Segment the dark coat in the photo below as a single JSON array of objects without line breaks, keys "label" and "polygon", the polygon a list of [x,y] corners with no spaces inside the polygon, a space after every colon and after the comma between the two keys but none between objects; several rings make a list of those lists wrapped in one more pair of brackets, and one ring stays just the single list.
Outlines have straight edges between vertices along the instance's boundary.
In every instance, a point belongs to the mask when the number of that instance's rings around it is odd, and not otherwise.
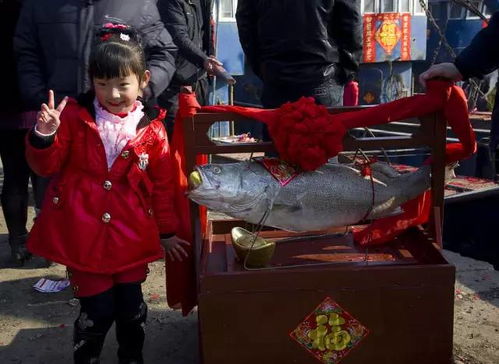
[{"label": "dark coat", "polygon": [[13,40],[16,24],[21,8],[21,0],[6,0],[0,2],[0,42],[2,49],[3,71],[2,82],[2,87],[0,87],[0,114],[15,113],[21,111],[20,106],[21,102],[19,94],[16,70],[16,66],[13,48]]},{"label": "dark coat", "polygon": [[265,83],[280,84],[319,84],[335,72],[336,80],[342,84],[349,80],[358,69],[362,47],[362,20],[359,0],[239,0],[236,16],[240,40],[248,61],[254,71]]},{"label": "dark coat", "polygon": [[[487,27],[481,30],[473,39],[470,45],[463,50],[458,56],[455,61],[456,66],[462,75],[464,79],[475,77],[481,78],[485,75],[490,73],[499,68],[499,47],[497,47],[497,41],[499,38],[499,12],[495,12],[491,18]],[[492,123],[490,135],[491,139],[491,145],[494,149],[499,143],[499,91],[496,95],[494,109],[492,115]]]},{"label": "dark coat", "polygon": [[201,77],[205,76],[204,63],[208,56],[214,53],[211,28],[211,9],[213,4],[212,0],[158,0],[158,7],[161,18],[178,48],[178,53],[176,59],[176,72],[174,78],[175,84],[182,85],[193,84]]},{"label": "dark coat", "polygon": [[169,85],[175,70],[174,61],[176,49],[171,37],[160,20],[155,0],[25,0],[16,32],[14,44],[18,59],[18,69],[21,94],[28,109],[39,109],[41,102],[45,102],[48,89],[53,89],[57,98],[68,96],[74,97],[88,90],[90,86],[86,70],[95,30],[109,21],[109,17],[116,18],[125,23],[134,26],[140,33],[145,49],[147,65],[152,74],[148,97],[156,97]]}]

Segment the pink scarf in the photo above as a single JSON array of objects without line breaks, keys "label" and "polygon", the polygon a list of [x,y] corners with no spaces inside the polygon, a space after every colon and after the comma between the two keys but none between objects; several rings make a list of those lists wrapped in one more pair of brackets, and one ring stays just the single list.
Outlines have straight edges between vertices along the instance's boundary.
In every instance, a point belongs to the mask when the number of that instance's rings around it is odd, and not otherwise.
[{"label": "pink scarf", "polygon": [[136,136],[136,129],[138,124],[144,115],[142,102],[136,100],[135,108],[124,117],[120,117],[111,113],[102,107],[96,99],[94,101],[94,105],[96,113],[96,122],[99,133],[105,149],[108,169],[111,169],[112,165],[122,150],[132,138]]}]

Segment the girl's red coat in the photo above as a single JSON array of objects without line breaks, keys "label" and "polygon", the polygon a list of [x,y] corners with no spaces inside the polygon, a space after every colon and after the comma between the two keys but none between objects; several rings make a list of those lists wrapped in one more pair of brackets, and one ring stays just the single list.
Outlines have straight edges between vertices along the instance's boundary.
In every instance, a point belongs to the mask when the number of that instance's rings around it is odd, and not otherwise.
[{"label": "girl's red coat", "polygon": [[[53,176],[46,193],[43,208],[29,236],[28,247],[31,252],[81,271],[108,274],[120,272],[163,257],[163,251],[159,243],[160,233],[174,233],[177,228],[177,220],[172,201],[174,188],[171,172],[171,159],[165,131],[161,121],[157,119],[137,131],[137,136],[126,145],[112,166],[108,171],[104,148],[94,119],[84,107],[71,100],[61,115],[61,123],[52,146],[44,149],[37,149],[28,142],[26,154],[29,164],[36,173],[43,176]],[[138,156],[143,153],[148,154],[148,165],[144,171],[138,167]]]}]

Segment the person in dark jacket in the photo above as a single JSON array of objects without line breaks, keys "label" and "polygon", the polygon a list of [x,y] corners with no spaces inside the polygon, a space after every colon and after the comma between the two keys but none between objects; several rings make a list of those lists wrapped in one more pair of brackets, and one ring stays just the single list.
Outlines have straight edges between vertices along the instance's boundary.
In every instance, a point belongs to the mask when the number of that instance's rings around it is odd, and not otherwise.
[{"label": "person in dark jacket", "polygon": [[158,104],[168,110],[167,118],[165,119],[169,137],[172,135],[174,118],[178,108],[178,96],[181,86],[191,86],[196,93],[197,100],[202,105],[207,104],[208,84],[207,72],[212,73],[215,67],[223,65],[212,55],[214,51],[211,28],[211,18],[212,0],[158,0],[158,6],[161,18],[178,48],[178,53],[176,59],[176,72],[170,85],[158,99]]},{"label": "person in dark jacket", "polygon": [[57,96],[65,95],[74,97],[89,90],[91,85],[87,74],[88,60],[95,30],[109,22],[124,23],[132,26],[139,31],[146,54],[147,66],[152,75],[150,86],[144,91],[146,99],[153,99],[163,92],[170,82],[175,71],[175,59],[176,47],[160,19],[155,0],[25,0],[16,32],[14,42],[17,59],[20,89],[25,106],[28,110],[39,110],[40,105],[45,101],[48,90],[52,88]]},{"label": "person in dark jacket", "polygon": [[239,0],[236,15],[239,37],[248,62],[255,74],[264,81],[262,101],[264,107],[271,108],[277,107],[287,101],[294,101],[303,96],[314,96],[317,102],[326,106],[342,105],[343,85],[351,79],[358,69],[362,46],[362,22],[359,0]]},{"label": "person in dark jacket", "polygon": [[[495,12],[491,18],[487,26],[474,36],[470,44],[458,55],[453,63],[443,63],[435,65],[431,67],[420,75],[420,81],[424,86],[426,81],[432,78],[439,77],[443,77],[455,81],[465,80],[474,77],[481,78],[499,68],[499,49],[496,45],[499,34],[499,12]],[[496,174],[498,169],[499,155],[499,93],[496,93],[495,103],[492,115],[492,122],[489,147],[492,154],[496,161]]]},{"label": "person in dark jacket", "polygon": [[17,84],[16,65],[13,48],[13,38],[16,25],[20,13],[21,5],[21,0],[6,0],[0,2],[0,43],[2,47],[2,56],[6,71],[3,77],[4,87],[0,87],[0,156],[2,161],[4,178],[2,188],[1,202],[9,236],[8,238],[11,249],[11,257],[13,264],[22,265],[30,256],[25,247],[28,232],[26,228],[29,196],[28,189],[30,174],[35,195],[35,206],[40,207],[41,199],[38,193],[38,187],[43,181],[31,172],[25,157],[25,145],[24,140],[28,130],[33,126],[31,114],[22,112],[21,101]]}]

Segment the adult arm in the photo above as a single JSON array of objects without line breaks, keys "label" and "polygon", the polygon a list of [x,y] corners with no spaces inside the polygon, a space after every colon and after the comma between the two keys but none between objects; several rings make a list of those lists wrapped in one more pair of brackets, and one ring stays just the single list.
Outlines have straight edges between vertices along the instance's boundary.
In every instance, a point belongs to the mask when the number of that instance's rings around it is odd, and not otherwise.
[{"label": "adult arm", "polygon": [[147,66],[151,73],[151,80],[147,89],[144,95],[146,99],[150,98],[154,98],[160,95],[166,88],[169,84],[175,72],[175,60],[177,49],[173,41],[171,36],[164,26],[160,19],[158,10],[155,5],[150,16],[151,21],[140,28],[139,30],[143,39],[145,53]]},{"label": "adult arm", "polygon": [[14,37],[14,50],[16,58],[19,87],[20,92],[25,108],[29,110],[38,110],[41,104],[45,101],[47,93],[47,85],[44,75],[42,51],[38,42],[38,37],[36,23],[34,17],[34,7],[35,1],[26,0],[23,5],[17,25]]},{"label": "adult arm", "polygon": [[257,1],[253,0],[239,0],[237,5],[236,18],[240,42],[247,59],[247,60],[253,71],[257,76],[261,77],[260,71],[259,58],[258,56],[259,52],[257,34],[257,21],[258,21],[256,5]]},{"label": "adult arm", "polygon": [[340,81],[345,83],[352,78],[358,70],[362,52],[362,19],[360,9],[360,0],[336,0],[332,14],[332,18],[329,25],[329,31],[334,43],[338,48],[340,69],[344,72],[338,76]]},{"label": "adult arm", "polygon": [[499,67],[499,49],[497,46],[497,41],[499,38],[499,12],[495,12],[491,18],[487,27],[482,29],[473,39],[470,45],[467,47],[459,54],[454,63],[464,79],[472,77],[481,77],[493,71]]}]

